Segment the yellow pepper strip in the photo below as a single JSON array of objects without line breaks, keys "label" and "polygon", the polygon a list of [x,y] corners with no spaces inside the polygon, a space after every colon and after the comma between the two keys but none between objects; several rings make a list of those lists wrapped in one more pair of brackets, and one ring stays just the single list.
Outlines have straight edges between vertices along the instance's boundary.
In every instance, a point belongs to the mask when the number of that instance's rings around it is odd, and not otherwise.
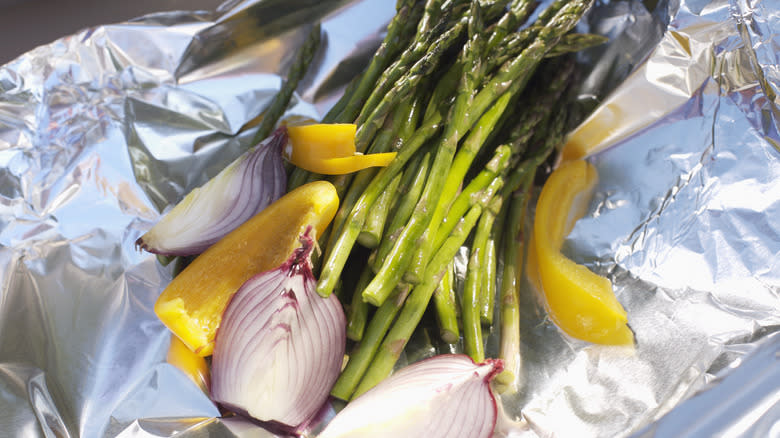
[{"label": "yellow pepper strip", "polygon": [[290,141],[284,153],[286,159],[296,166],[315,173],[331,175],[340,175],[354,172],[371,167],[385,167],[395,158],[396,152],[363,155],[356,152],[355,144],[356,124],[314,124],[309,125],[288,127],[288,134]]},{"label": "yellow pepper strip", "polygon": [[536,266],[550,317],[564,332],[576,338],[595,343],[617,345],[633,343],[633,333],[627,325],[627,313],[614,295],[610,281],[573,262],[561,253],[562,244],[575,223],[584,213],[598,178],[596,168],[582,159],[564,163],[550,175],[542,190],[537,205],[532,243],[536,258],[532,261]]},{"label": "yellow pepper strip", "polygon": [[170,282],[158,298],[154,309],[159,319],[198,356],[209,356],[213,350],[216,333],[224,311],[230,299],[243,283],[256,274],[275,268],[282,264],[299,245],[299,238],[310,226],[316,230],[316,236],[321,235],[330,223],[338,208],[339,200],[335,187],[327,181],[317,181],[299,187],[283,196],[217,242],[200,255]]},{"label": "yellow pepper strip", "polygon": [[315,162],[311,162],[305,169],[311,172],[330,175],[340,175],[354,172],[371,167],[385,167],[396,157],[395,151],[390,153],[380,153],[364,155],[355,155],[347,157],[324,159]]},{"label": "yellow pepper strip", "polygon": [[167,355],[166,361],[181,371],[200,387],[204,392],[208,392],[210,376],[209,367],[205,358],[198,355],[193,352],[176,336],[172,335],[169,349]]}]

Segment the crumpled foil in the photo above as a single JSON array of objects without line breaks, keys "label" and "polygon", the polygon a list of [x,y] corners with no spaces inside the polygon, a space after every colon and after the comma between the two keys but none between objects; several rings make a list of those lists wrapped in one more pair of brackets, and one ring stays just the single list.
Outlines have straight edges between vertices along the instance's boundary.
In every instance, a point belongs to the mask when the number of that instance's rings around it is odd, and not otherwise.
[{"label": "crumpled foil", "polygon": [[[214,11],[155,14],[130,22],[88,29],[29,52],[0,69],[0,431],[11,436],[118,437],[272,436],[255,426],[232,419],[218,419],[219,411],[195,385],[164,360],[171,335],[152,313],[153,303],[172,274],[150,255],[138,252],[132,243],[159,218],[159,212],[210,177],[239,154],[252,138],[252,123],[276,91],[311,23],[322,19],[324,44],[285,117],[318,118],[333,102],[345,84],[371,56],[394,9],[393,1],[235,1]],[[506,418],[497,429],[497,436],[735,436],[778,436],[780,386],[776,377],[780,320],[780,183],[778,116],[780,4],[762,1],[665,1],[650,10],[638,1],[610,2],[596,6],[582,26],[611,36],[611,43],[581,56],[593,64],[580,93],[599,107],[568,140],[594,148],[590,159],[599,169],[600,182],[589,214],[577,223],[564,248],[570,257],[611,278],[637,337],[637,348],[592,346],[564,336],[546,318],[538,297],[528,285],[523,289],[523,392],[502,400]]]}]

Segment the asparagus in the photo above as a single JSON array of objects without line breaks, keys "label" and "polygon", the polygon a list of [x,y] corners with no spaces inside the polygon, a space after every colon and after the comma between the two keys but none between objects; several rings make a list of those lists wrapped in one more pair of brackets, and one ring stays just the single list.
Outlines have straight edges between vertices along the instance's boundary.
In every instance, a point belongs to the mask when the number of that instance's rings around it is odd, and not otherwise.
[{"label": "asparagus", "polygon": [[525,21],[536,6],[535,2],[527,0],[513,0],[508,9],[494,27],[485,47],[488,54],[499,48],[507,35],[514,31]]},{"label": "asparagus", "polygon": [[454,344],[458,342],[460,333],[458,323],[458,309],[454,284],[454,262],[451,260],[448,264],[445,272],[434,293],[433,297],[441,339],[448,344]]},{"label": "asparagus", "polygon": [[[450,135],[445,136],[445,142],[451,142],[452,137],[459,139],[497,98],[517,81],[525,84],[543,57],[562,36],[572,28],[582,14],[590,5],[592,0],[573,0],[554,13],[545,27],[541,29],[536,39],[515,59],[507,61],[492,78],[476,95],[468,107],[469,111],[459,117],[460,123],[451,123],[447,126],[459,125],[448,129]],[[379,172],[355,205],[329,256],[325,262],[317,289],[321,295],[326,296],[330,294],[342,270],[348,254],[355,242],[370,205],[416,150],[439,129],[441,111],[435,111],[409,141],[409,148],[403,148],[392,164]],[[410,248],[427,226],[428,213],[418,220],[418,231],[408,225],[404,231],[410,230],[409,235],[404,241],[405,249]],[[436,177],[434,182],[428,181],[422,200],[431,199],[430,194],[439,192],[427,188],[438,188],[441,184],[440,177]],[[442,162],[446,163],[450,151],[446,151],[439,164],[434,163],[431,174],[438,175]],[[400,238],[395,247],[399,246]],[[455,109],[459,106],[456,101]]]},{"label": "asparagus", "polygon": [[[473,101],[472,111],[482,113],[474,109],[491,103],[495,98],[495,93],[501,94],[491,110],[480,118],[480,123],[489,124],[492,129],[513,97],[524,88],[531,75],[547,51],[554,46],[564,33],[568,32],[576,23],[588,4],[573,2],[557,9],[561,2],[555,2],[541,16],[552,15],[548,24],[540,30],[536,39],[521,54],[517,59],[507,61],[492,80],[480,91]],[[467,145],[460,150],[443,186],[440,190],[441,195],[428,224],[427,232],[420,233],[414,236],[428,236],[428,238],[416,242],[417,250],[413,258],[414,263],[405,276],[406,281],[418,281],[420,273],[424,271],[432,246],[430,239],[454,196],[473,159],[490,131],[489,129],[483,133],[477,132],[473,137],[473,142],[467,141]],[[366,291],[374,291],[371,283]],[[553,16],[551,11],[556,11]]]},{"label": "asparagus", "polygon": [[357,386],[376,353],[385,334],[403,305],[409,294],[411,287],[405,284],[400,284],[391,297],[382,306],[378,308],[368,325],[361,340],[351,351],[347,364],[331,390],[331,396],[347,401],[351,399]]},{"label": "asparagus", "polygon": [[486,299],[483,295],[483,286],[487,278],[485,266],[487,258],[486,253],[490,234],[496,213],[501,207],[502,198],[498,196],[492,202],[490,207],[483,212],[477,225],[469,261],[463,294],[463,301],[462,305],[464,342],[465,352],[477,363],[484,361],[484,344],[482,334],[481,313],[482,302]]},{"label": "asparagus", "polygon": [[473,206],[433,258],[424,282],[416,286],[407,299],[397,319],[384,339],[354,393],[352,397],[357,397],[373,387],[379,382],[388,376],[421,318],[437,286],[445,272],[447,264],[452,260],[459,248],[465,241],[482,213],[484,203],[478,203]]},{"label": "asparagus", "polygon": [[500,336],[498,357],[504,361],[504,370],[497,376],[496,381],[499,391],[512,393],[517,391],[521,365],[520,348],[519,282],[522,276],[523,256],[525,248],[524,232],[525,224],[525,214],[527,207],[529,190],[533,179],[530,172],[519,190],[512,195],[506,209],[507,238],[504,239],[502,251],[503,259],[503,266],[500,296]]},{"label": "asparagus", "polygon": [[272,131],[289,104],[290,100],[300,81],[306,73],[311,62],[320,44],[321,36],[321,25],[318,23],[314,25],[297,55],[280,90],[275,96],[266,111],[253,139],[252,145],[257,144],[266,138]]},{"label": "asparagus", "polygon": [[495,233],[496,213],[487,211],[480,220],[480,222],[485,221],[485,225],[479,224],[478,228],[483,226],[490,228],[489,234],[480,267],[482,270],[479,276],[481,285],[480,306],[480,320],[482,324],[488,326],[492,325],[493,320],[496,290],[497,260],[497,254]]},{"label": "asparagus", "polygon": [[462,186],[463,180],[474,159],[502,116],[504,111],[522,86],[522,82],[518,82],[501,96],[496,102],[480,119],[472,130],[451,162],[450,169],[440,190],[439,196],[425,234],[427,237],[420,242],[415,251],[411,267],[405,274],[405,280],[414,283],[419,282],[433,248],[436,231],[457,194],[458,188]]},{"label": "asparagus", "polygon": [[[393,115],[385,122],[386,128],[378,135],[369,150],[370,153],[388,152],[393,149],[397,149],[399,145],[404,143],[413,132],[418,120],[423,99],[420,97],[403,103],[396,108]],[[326,248],[326,259],[335,242],[349,213],[366,187],[378,173],[378,169],[370,168],[359,171],[352,181],[346,196],[341,196],[342,201],[338,211],[331,224],[331,238]]]},{"label": "asparagus", "polygon": [[381,169],[352,206],[349,214],[335,242],[331,245],[330,254],[326,259],[317,286],[317,292],[325,298],[331,294],[340,276],[347,258],[367,217],[369,208],[389,183],[402,169],[415,152],[441,129],[441,124],[443,117],[441,111],[436,111],[426,118],[391,163],[386,167]]},{"label": "asparagus", "polygon": [[[342,96],[323,118],[322,123],[351,123],[356,116],[377,78],[396,55],[408,42],[414,33],[416,23],[422,13],[415,0],[399,0],[396,14],[388,25],[386,35],[366,69],[361,76],[352,81]],[[323,175],[313,174],[301,168],[294,168],[288,180],[288,189],[292,189],[311,181],[321,179]]]},{"label": "asparagus", "polygon": [[354,91],[338,116],[332,117],[335,122],[350,123],[354,121],[368,96],[376,83],[377,79],[400,51],[405,47],[414,36],[417,23],[423,11],[417,6],[415,0],[405,0],[400,6],[397,13],[388,25],[386,36],[366,69]]},{"label": "asparagus", "polygon": [[552,57],[560,56],[569,53],[577,52],[583,50],[606,43],[609,39],[608,37],[596,34],[590,34],[572,33],[564,36],[561,40],[551,51],[547,56]]},{"label": "asparagus", "polygon": [[432,215],[429,203],[438,197],[444,182],[444,177],[452,161],[458,141],[466,133],[462,130],[460,121],[467,119],[470,115],[470,106],[476,86],[481,80],[481,69],[478,55],[479,35],[482,26],[478,2],[473,2],[469,20],[469,30],[470,38],[461,52],[466,67],[464,70],[455,103],[448,115],[448,119],[442,141],[438,148],[420,200],[414,210],[412,216],[388,255],[379,271],[363,292],[364,299],[376,305],[380,305],[392,290],[393,285],[408,266],[412,255],[412,249],[427,227]]},{"label": "asparagus", "polygon": [[429,51],[408,69],[404,74],[376,105],[368,109],[369,113],[362,121],[356,134],[356,149],[362,153],[368,140],[373,137],[387,115],[397,103],[407,98],[416,88],[422,79],[432,72],[439,63],[443,54],[458,40],[465,27],[465,23],[461,20],[442,34],[432,43]]},{"label": "asparagus", "polygon": [[387,190],[383,192],[371,208],[371,213],[368,217],[358,237],[358,242],[368,248],[376,248],[379,244],[390,207],[403,175],[399,173],[391,182],[388,186]]},{"label": "asparagus", "polygon": [[403,184],[399,191],[399,202],[394,210],[393,218],[387,228],[387,232],[376,253],[376,257],[372,264],[375,273],[379,270],[397,238],[411,215],[415,206],[419,199],[428,174],[431,152],[426,152],[418,157],[420,162],[410,165],[404,176],[410,176],[411,180]]},{"label": "asparagus", "polygon": [[357,282],[347,314],[347,323],[346,332],[347,338],[359,342],[362,338],[367,320],[369,309],[368,303],[364,302],[361,297],[359,292],[363,289],[370,279],[372,273],[370,267],[365,265]]},{"label": "asparagus", "polygon": [[441,6],[442,0],[427,0],[423,15],[418,25],[416,37],[399,58],[390,65],[380,76],[371,93],[362,108],[355,122],[358,126],[365,124],[366,118],[403,74],[427,52],[438,36],[450,27],[449,17],[443,17],[432,29],[431,26],[442,12]]},{"label": "asparagus", "polygon": [[493,158],[486,164],[484,169],[463,189],[453,202],[451,207],[446,217],[437,231],[437,235],[434,241],[433,250],[438,249],[452,230],[457,222],[467,211],[475,201],[475,194],[479,193],[491,184],[495,184],[495,177],[499,174],[504,173],[510,163],[511,151],[510,147],[506,145],[497,147]]}]

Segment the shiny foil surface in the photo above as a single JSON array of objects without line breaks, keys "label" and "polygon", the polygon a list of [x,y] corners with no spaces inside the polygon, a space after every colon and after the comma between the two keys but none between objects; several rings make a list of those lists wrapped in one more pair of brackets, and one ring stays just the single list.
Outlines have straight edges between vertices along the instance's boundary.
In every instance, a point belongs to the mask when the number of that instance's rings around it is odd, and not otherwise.
[{"label": "shiny foil surface", "polygon": [[[273,97],[312,22],[322,20],[323,44],[285,117],[318,119],[371,56],[395,10],[391,1],[235,1],[223,4],[217,11],[154,14],[129,22],[90,28],[29,52],[0,68],[0,435],[27,437],[265,437],[273,435],[237,419],[220,419],[215,405],[184,375],[164,361],[171,335],[152,312],[153,303],[172,275],[151,255],[136,251],[134,243],[172,202],[206,181],[250,145],[253,122]],[[610,36],[610,44],[581,54],[590,69],[581,87],[581,97],[599,106],[569,138],[565,151],[586,155],[598,168],[600,181],[589,211],[566,240],[565,253],[611,279],[637,338],[636,347],[599,347],[565,337],[546,317],[537,293],[527,284],[522,290],[523,390],[502,400],[505,416],[495,436],[628,437],[780,436],[780,384],[777,379],[780,318],[780,98],[780,4],[776,1],[669,1],[650,9],[640,2],[603,2],[592,9],[581,28]]]}]

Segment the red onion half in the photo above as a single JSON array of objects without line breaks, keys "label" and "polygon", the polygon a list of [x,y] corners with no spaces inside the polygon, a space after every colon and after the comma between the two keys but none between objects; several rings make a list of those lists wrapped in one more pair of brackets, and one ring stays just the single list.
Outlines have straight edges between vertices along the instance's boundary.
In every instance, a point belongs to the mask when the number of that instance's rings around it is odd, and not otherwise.
[{"label": "red onion half", "polygon": [[238,158],[205,184],[193,190],[145,234],[136,241],[136,246],[155,254],[186,256],[200,253],[280,197],[285,193],[287,178],[281,153],[288,140],[286,128],[281,126],[273,134]]},{"label": "red onion half", "polygon": [[490,380],[503,369],[502,361],[489,359],[483,363],[475,364],[467,355],[439,355],[405,367],[348,404],[325,428],[318,438],[378,437],[475,438],[487,438],[492,435],[497,416],[496,400],[490,387]]},{"label": "red onion half", "polygon": [[340,371],[346,344],[346,319],[337,297],[322,298],[315,290],[316,281],[312,273],[310,257],[314,242],[309,229],[301,238],[302,244],[283,265],[276,269],[262,273],[250,279],[234,294],[225,311],[216,335],[211,372],[211,395],[215,402],[236,413],[253,418],[275,430],[294,433],[319,411],[325,402]]}]

